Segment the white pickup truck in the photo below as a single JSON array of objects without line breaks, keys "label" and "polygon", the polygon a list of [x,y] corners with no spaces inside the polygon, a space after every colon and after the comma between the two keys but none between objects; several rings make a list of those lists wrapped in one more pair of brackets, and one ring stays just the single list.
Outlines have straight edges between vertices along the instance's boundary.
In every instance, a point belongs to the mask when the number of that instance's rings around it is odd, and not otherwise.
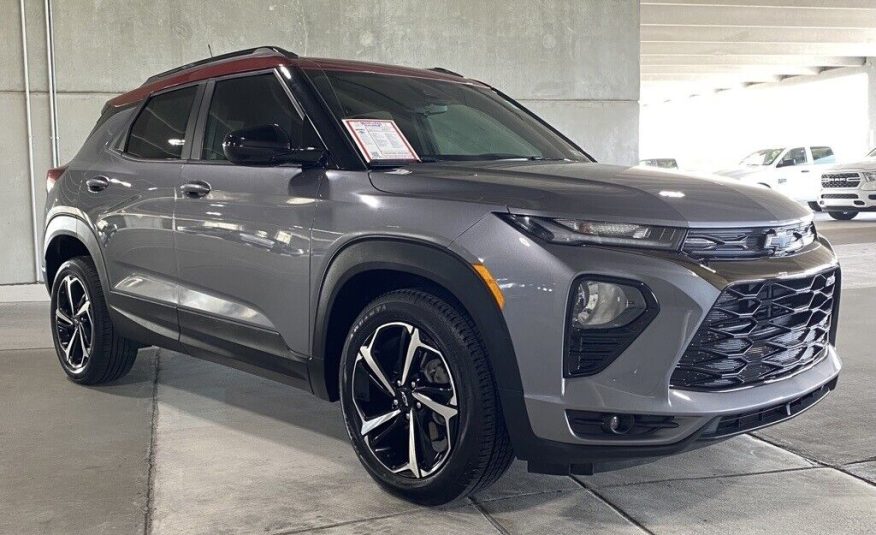
[{"label": "white pickup truck", "polygon": [[734,178],[748,184],[759,185],[774,189],[799,202],[806,204],[815,211],[819,209],[818,199],[821,188],[821,166],[835,163],[834,151],[829,146],[793,146],[765,149],[754,152],[742,160],[738,167],[717,172],[718,175]]},{"label": "white pickup truck", "polygon": [[876,211],[876,148],[860,161],[832,167],[821,174],[821,191],[818,203],[821,209],[829,214],[832,218],[840,220],[849,220],[855,218],[860,211]]}]

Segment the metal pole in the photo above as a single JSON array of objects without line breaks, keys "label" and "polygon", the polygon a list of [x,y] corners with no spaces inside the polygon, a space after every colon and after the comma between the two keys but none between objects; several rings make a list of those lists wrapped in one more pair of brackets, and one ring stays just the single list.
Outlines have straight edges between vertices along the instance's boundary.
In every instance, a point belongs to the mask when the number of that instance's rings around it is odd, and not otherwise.
[{"label": "metal pole", "polygon": [[58,131],[57,108],[57,97],[54,54],[53,11],[51,0],[45,0],[44,7],[46,22],[46,40],[48,79],[49,107],[51,138],[52,167],[56,167],[60,164],[59,159],[59,146]]},{"label": "metal pole", "polygon": [[31,104],[31,92],[29,78],[26,13],[25,0],[20,0],[20,16],[22,43],[22,53],[25,101],[28,156],[28,168],[30,183],[33,232],[34,262],[35,280],[39,282],[41,278],[40,264],[41,258],[41,248],[39,237],[38,215],[36,201],[37,197],[34,170],[32,117]]}]

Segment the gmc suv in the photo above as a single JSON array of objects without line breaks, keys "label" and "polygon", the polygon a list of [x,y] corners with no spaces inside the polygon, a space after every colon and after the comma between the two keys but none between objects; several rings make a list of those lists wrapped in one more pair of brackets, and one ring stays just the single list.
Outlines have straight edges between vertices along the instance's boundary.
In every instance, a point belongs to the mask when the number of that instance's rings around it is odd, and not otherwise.
[{"label": "gmc suv", "polygon": [[224,364],[303,388],[326,400],[340,400],[351,442],[366,471],[383,487],[416,503],[441,504],[485,487],[500,477],[516,455],[534,472],[587,474],[622,461],[658,457],[705,445],[793,417],[822,399],[836,384],[841,365],[835,349],[840,270],[830,244],[816,232],[810,211],[774,191],[715,178],[693,178],[642,168],[599,165],[574,143],[499,90],[443,69],[419,69],[299,56],[276,47],[261,47],[190,64],[149,78],[141,87],[110,100],[80,151],[67,166],[49,171],[44,256],[55,348],[64,371],[77,384],[98,384],[118,379],[130,370],[139,347],[155,345]]}]

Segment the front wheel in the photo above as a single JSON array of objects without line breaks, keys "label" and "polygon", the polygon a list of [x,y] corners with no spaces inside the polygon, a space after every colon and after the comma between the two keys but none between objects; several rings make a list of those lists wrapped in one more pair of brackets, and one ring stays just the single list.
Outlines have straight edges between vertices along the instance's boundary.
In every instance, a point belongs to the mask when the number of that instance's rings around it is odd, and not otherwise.
[{"label": "front wheel", "polygon": [[836,220],[841,220],[845,221],[854,219],[858,215],[858,211],[844,211],[842,212],[834,211],[829,212],[830,217]]},{"label": "front wheel", "polygon": [[471,319],[447,301],[420,290],[399,290],[383,295],[368,305],[355,322],[347,339],[342,358],[340,385],[344,419],[354,448],[362,464],[375,481],[391,493],[420,504],[439,505],[467,495],[491,484],[503,474],[514,458],[484,346]]}]

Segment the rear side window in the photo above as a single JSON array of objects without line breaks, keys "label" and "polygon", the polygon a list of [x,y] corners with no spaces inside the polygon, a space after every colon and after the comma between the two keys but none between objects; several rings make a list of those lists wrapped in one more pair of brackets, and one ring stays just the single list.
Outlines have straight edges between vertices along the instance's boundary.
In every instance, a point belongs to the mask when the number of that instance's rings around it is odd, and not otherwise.
[{"label": "rear side window", "polygon": [[150,99],[133,124],[127,144],[126,152],[135,157],[147,159],[180,159],[186,141],[185,137],[188,120],[197,89],[194,85],[193,86],[158,95]]},{"label": "rear side window", "polygon": [[815,163],[833,163],[835,160],[834,153],[830,147],[811,147],[812,158]]},{"label": "rear side window", "polygon": [[203,160],[225,160],[222,144],[226,135],[235,130],[266,125],[277,125],[287,133],[292,141],[293,146],[300,146],[305,135],[303,119],[297,112],[274,74],[252,76],[235,78],[217,82],[212,97],[206,121],[202,156]]}]

